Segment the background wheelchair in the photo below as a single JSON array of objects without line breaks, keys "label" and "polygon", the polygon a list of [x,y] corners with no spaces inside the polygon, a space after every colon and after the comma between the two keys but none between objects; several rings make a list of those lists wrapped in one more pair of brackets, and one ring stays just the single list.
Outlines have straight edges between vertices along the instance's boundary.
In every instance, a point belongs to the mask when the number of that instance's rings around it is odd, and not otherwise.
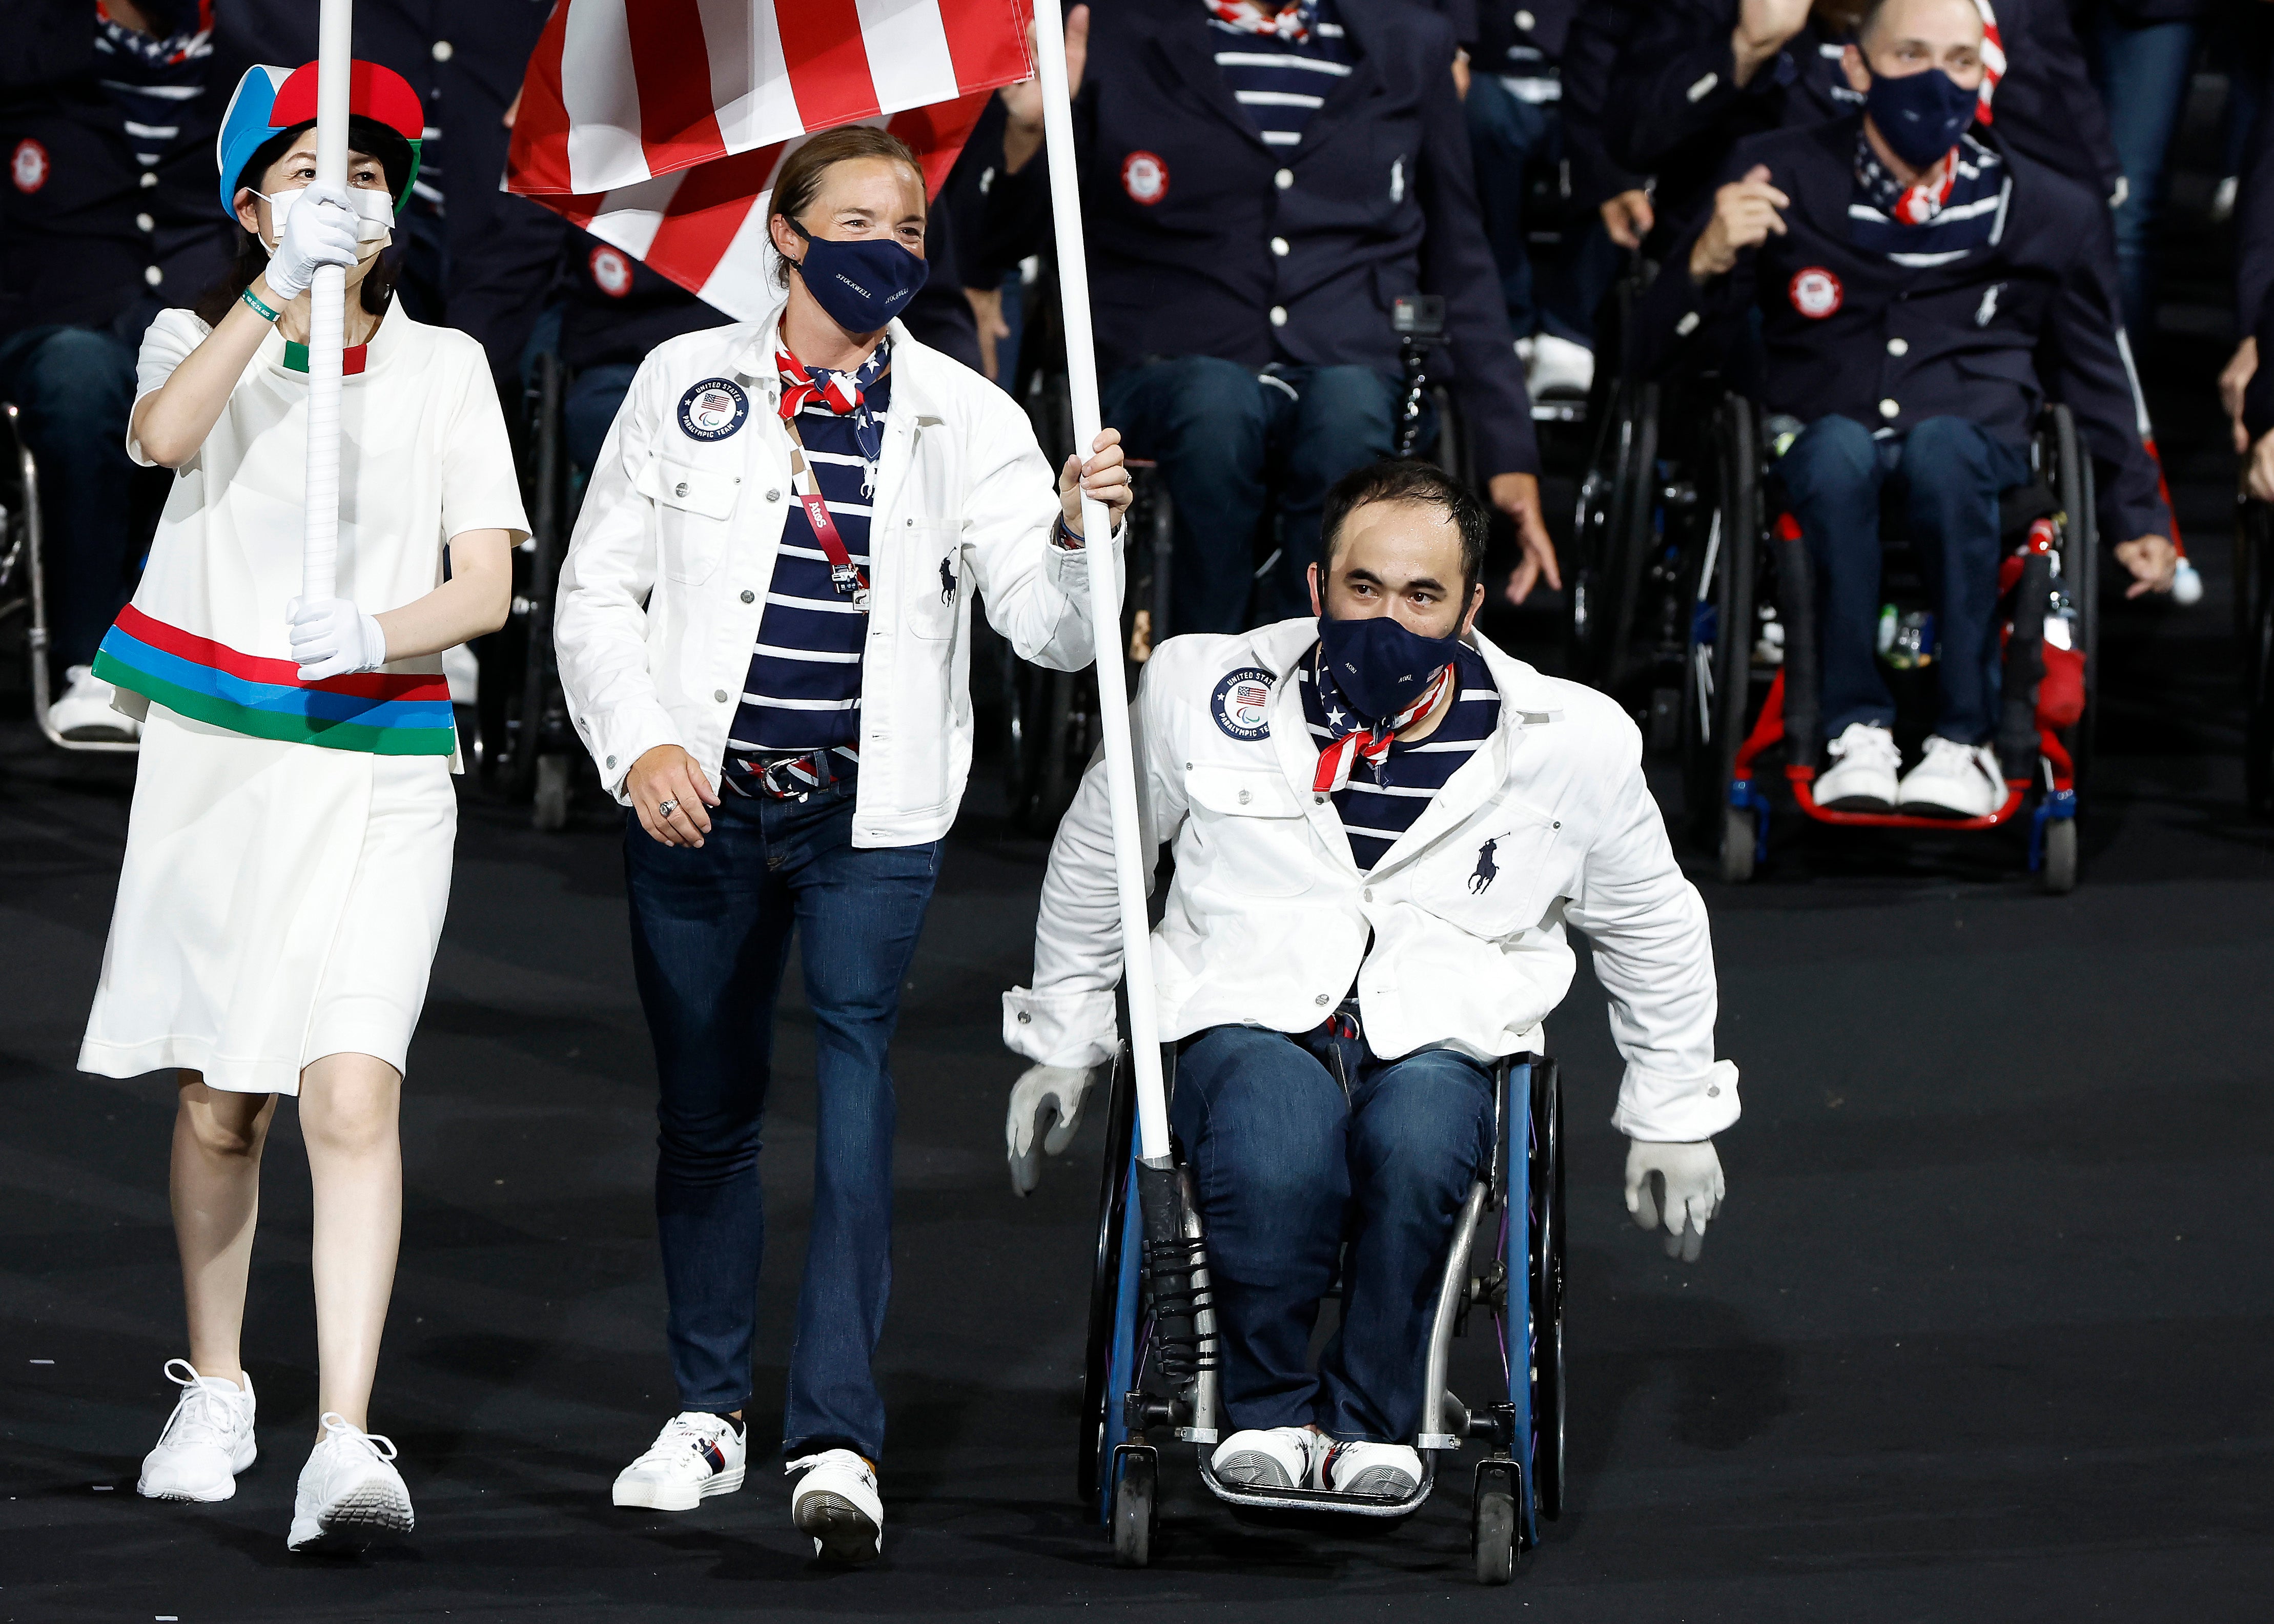
[{"label": "background wheelchair", "polygon": [[135,753],[139,746],[132,741],[67,739],[56,731],[49,719],[52,690],[45,544],[35,461],[19,431],[19,408],[11,403],[0,405],[5,432],[0,432],[0,624],[19,614],[25,617],[25,646],[34,717],[50,744],[64,749],[91,753]]},{"label": "background wheelchair", "polygon": [[[1474,1439],[1485,1446],[1474,1471],[1470,1526],[1476,1576],[1484,1584],[1507,1583],[1539,1542],[1539,1520],[1560,1517],[1564,1498],[1564,1209],[1560,1092],[1555,1061],[1522,1053],[1495,1068],[1494,1157],[1466,1195],[1444,1266],[1428,1345],[1418,1448],[1425,1467],[1421,1484],[1402,1499],[1306,1489],[1261,1490],[1221,1481],[1209,1462],[1227,1424],[1219,1406],[1205,1237],[1185,1169],[1148,1169],[1134,1156],[1135,1085],[1125,1053],[1113,1075],[1090,1304],[1083,1407],[1080,1421],[1077,1490],[1111,1532],[1118,1563],[1141,1568],[1152,1559],[1163,1450],[1172,1440],[1194,1445],[1201,1479],[1216,1497],[1238,1507],[1399,1518],[1417,1510],[1434,1491],[1440,1462]],[[1491,1317],[1502,1358],[1487,1402],[1467,1405],[1448,1386],[1453,1342],[1480,1312]],[[1181,1234],[1147,1235],[1136,1187],[1143,1178],[1174,1179],[1178,1198],[1160,1209],[1181,1214]]]},{"label": "background wheelchair", "polygon": [[[1985,830],[2014,823],[2031,802],[2025,861],[2045,891],[2064,894],[2076,883],[2078,791],[2090,763],[2097,635],[2097,557],[2092,468],[2067,408],[2055,403],[2043,414],[2029,452],[2033,480],[2000,499],[2005,544],[1999,599],[2004,648],[2001,720],[1996,742],[2007,783],[2005,802],[1991,816],[1972,820],[1827,810],[1811,800],[1819,749],[1818,673],[1809,559],[1796,521],[1781,508],[1766,481],[1773,460],[1757,407],[1728,394],[1710,417],[1712,459],[1699,466],[1695,501],[1705,519],[1703,541],[1680,556],[1684,638],[1679,726],[1688,811],[1700,841],[1717,856],[1726,883],[1748,881],[1766,854],[1771,802],[1762,781],[1763,757],[1781,745],[1785,778],[1798,810],[1821,823],[1884,827]],[[1907,539],[1884,508],[1885,600],[1908,610],[1926,602]],[[1889,671],[1901,730],[1931,702],[1931,670]]]}]

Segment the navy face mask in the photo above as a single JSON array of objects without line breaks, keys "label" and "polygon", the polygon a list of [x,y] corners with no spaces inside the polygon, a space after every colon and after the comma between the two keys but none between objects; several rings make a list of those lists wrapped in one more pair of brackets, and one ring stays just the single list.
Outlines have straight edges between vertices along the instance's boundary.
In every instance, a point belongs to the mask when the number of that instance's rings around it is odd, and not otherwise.
[{"label": "navy face mask", "polygon": [[1874,74],[1865,96],[1865,112],[1894,153],[1914,169],[1926,169],[1946,154],[1974,118],[1979,105],[1978,92],[1963,87],[1939,68],[1896,77]]},{"label": "navy face mask", "polygon": [[1458,634],[1434,640],[1415,634],[1388,613],[1363,619],[1340,620],[1321,615],[1318,623],[1325,666],[1336,687],[1367,721],[1378,724],[1391,720],[1419,699],[1439,671],[1453,660],[1459,643]]},{"label": "navy face mask", "polygon": [[892,240],[877,238],[836,241],[816,238],[793,219],[789,225],[808,245],[802,262],[793,262],[822,311],[849,333],[864,335],[882,330],[927,282],[930,264]]}]

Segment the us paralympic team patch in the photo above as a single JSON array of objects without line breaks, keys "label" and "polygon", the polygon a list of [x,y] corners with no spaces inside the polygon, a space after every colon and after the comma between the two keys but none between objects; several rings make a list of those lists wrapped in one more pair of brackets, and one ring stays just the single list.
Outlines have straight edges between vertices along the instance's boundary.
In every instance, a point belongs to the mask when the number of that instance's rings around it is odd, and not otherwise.
[{"label": "us paralympic team patch", "polygon": [[1230,737],[1245,741],[1257,741],[1268,736],[1269,703],[1276,675],[1262,668],[1248,667],[1231,671],[1220,680],[1212,695],[1211,715],[1219,729]]},{"label": "us paralympic team patch", "polygon": [[731,436],[743,425],[749,413],[749,397],[737,383],[720,377],[697,381],[682,395],[678,408],[678,422],[683,434],[701,441],[716,441]]}]

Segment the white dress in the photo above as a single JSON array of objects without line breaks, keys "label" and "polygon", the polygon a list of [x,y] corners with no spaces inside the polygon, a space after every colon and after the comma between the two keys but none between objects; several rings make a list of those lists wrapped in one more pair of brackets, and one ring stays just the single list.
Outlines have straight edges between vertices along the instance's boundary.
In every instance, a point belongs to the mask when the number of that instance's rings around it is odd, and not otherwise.
[{"label": "white dress", "polygon": [[[303,684],[290,657],[287,604],[299,594],[307,379],[272,330],[196,456],[179,469],[140,584],[97,655],[96,670],[120,688],[120,709],[146,713],[128,841],[101,979],[79,1057],[81,1070],[117,1078],[180,1067],[231,1091],[295,1094],[303,1067],[333,1052],[368,1053],[403,1071],[447,906],[456,824],[454,728],[439,656],[396,662],[376,673]],[[441,583],[447,538],[474,530],[528,531],[502,417],[483,350],[463,334],[416,323],[397,308],[387,314],[343,388],[338,593],[374,615],[416,600]],[[157,388],[210,330],[188,312],[167,310],[146,334],[138,366],[138,398]]]}]

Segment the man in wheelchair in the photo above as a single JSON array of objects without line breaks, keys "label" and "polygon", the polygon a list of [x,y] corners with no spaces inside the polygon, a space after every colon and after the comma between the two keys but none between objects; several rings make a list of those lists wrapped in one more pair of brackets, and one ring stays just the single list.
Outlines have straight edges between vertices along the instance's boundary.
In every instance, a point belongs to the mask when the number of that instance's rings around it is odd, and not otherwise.
[{"label": "man in wheelchair", "polygon": [[[1421,1480],[1414,1440],[1430,1312],[1457,1212],[1490,1147],[1495,1058],[1541,1047],[1540,1024],[1566,992],[1574,967],[1566,924],[1588,934],[1627,1068],[1614,1124],[1630,1136],[1627,1203],[1643,1226],[1666,1225],[1669,1251],[1691,1258],[1724,1191],[1712,1137],[1737,1118],[1736,1068],[1713,1058],[1716,981],[1704,906],[1676,864],[1641,771],[1638,732],[1613,702],[1587,688],[1544,677],[1473,634],[1487,517],[1475,495],[1426,464],[1389,461],[1350,473],[1329,494],[1309,616],[1237,634],[1168,639],[1146,666],[1133,716],[1141,812],[1150,849],[1170,845],[1175,869],[1154,942],[1163,1039],[1180,1044],[1170,1124],[1196,1183],[1216,1317],[1221,1395],[1233,1427],[1213,1457],[1227,1483],[1399,1496]],[[1070,1139],[1086,1088],[1114,1056],[1121,949],[1104,769],[1098,762],[1060,826],[1042,891],[1034,984],[1005,994],[1005,1042],[1035,1064],[1013,1086],[1008,1129],[1014,1185],[1033,1187],[1036,1142],[1054,1153]],[[1321,1297],[1340,1280],[1341,1324],[1314,1372],[1306,1357]]]},{"label": "man in wheelchair", "polygon": [[[2102,201],[2082,186],[2000,146],[1988,129],[1971,130],[1984,71],[1983,21],[1974,0],[1871,0],[1841,66],[1864,105],[1849,118],[1750,138],[1733,152],[1712,210],[1670,259],[1637,315],[1642,365],[1662,372],[1757,314],[1766,360],[1764,408],[1799,424],[1775,470],[1815,568],[1827,769],[1814,781],[1817,803],[1834,809],[1985,817],[2006,800],[2005,777],[1992,743],[1998,709],[1999,494],[2030,478],[2026,446],[2044,397],[2066,401],[2097,461],[2113,474],[2105,507],[2121,524],[2116,554],[2144,590],[2169,591],[2177,559],[2095,250],[2106,229]],[[1936,604],[1939,706],[1921,760],[1900,778],[1894,706],[1875,657],[1881,588],[1881,493],[1893,479],[1899,512]]]}]

